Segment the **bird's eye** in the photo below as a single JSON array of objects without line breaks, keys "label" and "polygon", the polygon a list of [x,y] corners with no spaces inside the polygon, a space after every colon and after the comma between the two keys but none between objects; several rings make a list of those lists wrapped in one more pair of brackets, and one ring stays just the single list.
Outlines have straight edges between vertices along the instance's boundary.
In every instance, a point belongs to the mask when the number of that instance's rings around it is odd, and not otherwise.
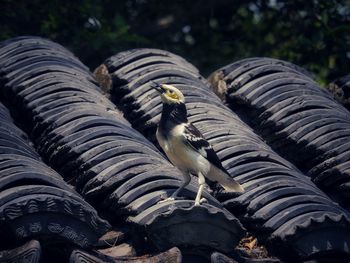
[{"label": "bird's eye", "polygon": [[168,93],[169,97],[170,97],[174,99],[178,99],[178,97],[175,91],[171,90],[168,90]]}]

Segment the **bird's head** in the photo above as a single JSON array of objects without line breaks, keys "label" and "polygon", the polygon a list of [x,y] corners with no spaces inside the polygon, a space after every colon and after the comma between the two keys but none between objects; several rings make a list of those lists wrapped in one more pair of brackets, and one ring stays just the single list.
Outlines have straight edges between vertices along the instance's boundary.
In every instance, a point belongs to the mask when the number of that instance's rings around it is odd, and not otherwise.
[{"label": "bird's head", "polygon": [[179,103],[177,104],[186,102],[185,101],[184,94],[183,96],[182,92],[175,87],[171,85],[165,84],[157,84],[153,87],[160,93],[160,95],[163,102],[164,103],[170,104]]}]

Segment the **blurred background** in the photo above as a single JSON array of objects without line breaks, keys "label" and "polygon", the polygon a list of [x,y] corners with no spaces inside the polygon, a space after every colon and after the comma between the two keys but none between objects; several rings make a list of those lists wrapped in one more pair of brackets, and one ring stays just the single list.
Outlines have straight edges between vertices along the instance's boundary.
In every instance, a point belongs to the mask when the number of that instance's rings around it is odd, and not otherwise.
[{"label": "blurred background", "polygon": [[289,61],[302,66],[314,73],[321,85],[325,85],[331,80],[350,73],[350,0],[226,0],[179,0],[175,1],[149,0],[104,1],[92,0],[79,1],[47,0],[16,1],[8,0],[0,0],[0,40],[21,35],[37,35],[49,38],[69,48],[92,70],[110,56],[120,51],[141,47],[161,48],[179,54],[199,68],[204,76],[224,65],[246,57],[257,56],[273,57]]}]

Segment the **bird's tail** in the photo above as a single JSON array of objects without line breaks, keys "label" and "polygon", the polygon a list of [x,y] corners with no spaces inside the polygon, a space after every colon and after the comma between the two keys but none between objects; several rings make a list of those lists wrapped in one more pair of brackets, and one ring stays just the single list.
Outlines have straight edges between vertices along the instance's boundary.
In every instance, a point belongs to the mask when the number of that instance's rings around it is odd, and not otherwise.
[{"label": "bird's tail", "polygon": [[224,182],[220,181],[219,184],[228,192],[244,192],[244,188],[236,181],[234,179],[230,177],[229,179],[225,179],[225,181]]},{"label": "bird's tail", "polygon": [[211,165],[208,175],[205,176],[212,181],[218,182],[225,190],[227,192],[240,192],[238,193],[244,192],[244,188],[235,180],[229,175],[225,172],[213,165]]}]

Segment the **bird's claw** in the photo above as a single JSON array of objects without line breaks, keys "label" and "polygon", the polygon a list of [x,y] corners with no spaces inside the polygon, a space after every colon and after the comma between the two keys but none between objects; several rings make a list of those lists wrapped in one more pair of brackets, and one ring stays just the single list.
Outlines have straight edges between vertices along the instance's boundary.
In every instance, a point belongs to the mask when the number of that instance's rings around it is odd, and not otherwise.
[{"label": "bird's claw", "polygon": [[166,202],[173,201],[176,199],[173,197],[169,197],[165,199],[159,201],[158,204],[165,203]]},{"label": "bird's claw", "polygon": [[195,201],[194,207],[195,206],[199,206],[203,203],[208,203],[207,199],[206,198],[202,198],[198,201]]}]

